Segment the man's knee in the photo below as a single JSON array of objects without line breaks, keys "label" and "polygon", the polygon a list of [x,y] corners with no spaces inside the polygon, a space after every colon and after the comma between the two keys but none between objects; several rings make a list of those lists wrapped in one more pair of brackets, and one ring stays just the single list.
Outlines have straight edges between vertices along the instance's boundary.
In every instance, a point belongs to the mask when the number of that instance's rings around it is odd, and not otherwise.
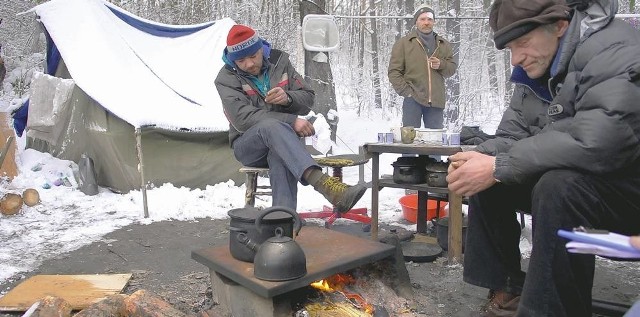
[{"label": "man's knee", "polygon": [[539,199],[543,199],[551,197],[565,196],[571,194],[572,192],[579,191],[581,186],[579,185],[585,183],[585,175],[576,171],[568,170],[551,170],[543,174],[535,185],[534,187],[532,196],[533,200]]}]

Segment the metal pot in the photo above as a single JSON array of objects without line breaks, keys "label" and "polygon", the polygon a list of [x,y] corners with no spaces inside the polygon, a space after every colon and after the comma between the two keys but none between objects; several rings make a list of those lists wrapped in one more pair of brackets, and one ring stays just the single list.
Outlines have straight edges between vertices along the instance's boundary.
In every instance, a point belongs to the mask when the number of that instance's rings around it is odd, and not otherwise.
[{"label": "metal pot", "polygon": [[[301,247],[290,237],[284,236],[282,228],[276,228],[275,232],[275,236],[268,239],[260,245],[249,239],[243,232],[237,235],[238,242],[244,245],[249,249],[256,252],[254,259],[254,276],[259,279],[270,281],[284,281],[299,278],[307,274],[306,263],[306,257]],[[259,233],[263,230],[262,223],[262,219],[267,213],[263,213],[256,219],[255,226]],[[295,215],[296,234],[300,229],[300,220],[295,211],[288,209],[283,209]]]},{"label": "metal pot", "polygon": [[[437,240],[437,242],[444,251],[448,250],[448,217],[444,217],[435,220]],[[466,234],[468,225],[468,221],[467,217],[463,217],[462,240],[462,251],[464,252],[466,241]]]},{"label": "metal pot", "polygon": [[[230,233],[229,246],[231,255],[238,260],[248,262],[253,262],[255,254],[255,252],[239,242],[237,236],[242,233],[249,239],[257,244],[261,244],[269,238],[274,236],[277,228],[282,228],[283,236],[293,237],[294,227],[294,219],[299,218],[296,212],[284,207],[275,206],[261,211],[254,207],[248,207],[233,209],[228,212],[230,219]],[[259,231],[256,228],[256,220],[262,215],[264,215],[261,221],[263,230]]]},{"label": "metal pot", "polygon": [[394,166],[393,179],[394,182],[400,184],[419,184],[425,182],[425,174],[424,170],[421,166],[417,165],[409,164],[402,164],[395,162],[397,163],[392,163],[393,168]]},{"label": "metal pot", "polygon": [[434,187],[447,187],[448,185],[446,180],[447,172],[448,167],[446,163],[439,162],[435,163],[429,164],[426,167],[426,180],[427,186]]}]

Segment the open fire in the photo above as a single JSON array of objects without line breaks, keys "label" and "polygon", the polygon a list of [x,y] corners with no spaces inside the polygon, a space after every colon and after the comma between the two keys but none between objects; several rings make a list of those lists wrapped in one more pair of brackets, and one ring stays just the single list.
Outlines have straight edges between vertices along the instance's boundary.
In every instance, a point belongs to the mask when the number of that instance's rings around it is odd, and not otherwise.
[{"label": "open fire", "polygon": [[[316,281],[310,284],[313,288],[331,294],[338,295],[339,298],[334,298],[337,296],[331,296],[325,299],[326,302],[328,298],[330,303],[335,302],[336,299],[340,302],[345,302],[344,299],[355,308],[369,316],[373,315],[375,310],[373,305],[367,302],[362,296],[355,292],[349,290],[349,286],[355,284],[356,280],[350,275],[338,273],[322,280]],[[306,307],[308,311],[310,307]]]}]

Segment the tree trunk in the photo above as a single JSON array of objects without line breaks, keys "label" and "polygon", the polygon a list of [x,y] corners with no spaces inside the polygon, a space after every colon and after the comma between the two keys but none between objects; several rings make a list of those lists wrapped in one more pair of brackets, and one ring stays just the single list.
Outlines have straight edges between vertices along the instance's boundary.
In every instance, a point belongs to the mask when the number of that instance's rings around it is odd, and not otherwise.
[{"label": "tree trunk", "polygon": [[[337,106],[335,89],[335,85],[332,74],[330,62],[329,53],[325,52],[312,52],[305,50],[304,58],[305,72],[305,78],[315,92],[315,104],[312,109],[316,113],[322,113],[329,124],[331,129],[331,140],[335,142],[337,134],[337,118],[329,121],[328,113],[331,109],[337,111]],[[309,1],[303,0],[299,3],[300,7],[300,15],[302,20],[308,14],[324,14],[325,0],[317,0],[313,3]],[[326,62],[317,61],[313,58],[319,54],[325,54],[327,57]]]},{"label": "tree trunk", "polygon": [[[372,68],[372,79],[374,95],[375,103],[375,108],[382,108],[379,65],[378,48],[378,41],[377,22],[375,18],[370,19],[371,27],[371,46]],[[375,0],[370,0],[369,3],[369,15],[376,16],[375,4]]]},{"label": "tree trunk", "polygon": [[[459,72],[456,71],[453,76],[446,79],[447,101],[448,104],[446,113],[447,123],[456,123],[459,116],[460,86]],[[447,34],[451,34],[453,36],[449,40],[452,45],[454,58],[459,61],[460,51],[460,19],[456,18],[457,19],[447,19],[446,24]],[[449,11],[454,10],[457,16],[460,11],[460,0],[453,0],[453,7],[449,8]]]}]

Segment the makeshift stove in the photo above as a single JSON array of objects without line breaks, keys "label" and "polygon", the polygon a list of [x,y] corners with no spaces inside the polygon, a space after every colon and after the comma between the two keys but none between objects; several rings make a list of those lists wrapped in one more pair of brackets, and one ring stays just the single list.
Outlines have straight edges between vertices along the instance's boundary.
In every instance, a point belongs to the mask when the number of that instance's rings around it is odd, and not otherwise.
[{"label": "makeshift stove", "polygon": [[[309,285],[313,282],[397,255],[395,246],[319,227],[308,227],[304,226],[295,240],[305,252],[307,263],[307,274],[300,278],[287,281],[272,282],[256,279],[253,274],[253,263],[244,262],[237,260],[231,256],[228,245],[202,249],[192,252],[192,259],[208,267],[210,271],[214,300],[231,315],[235,317],[274,316],[292,316],[294,302],[307,295],[310,289]],[[403,260],[401,264],[404,269]]]}]

